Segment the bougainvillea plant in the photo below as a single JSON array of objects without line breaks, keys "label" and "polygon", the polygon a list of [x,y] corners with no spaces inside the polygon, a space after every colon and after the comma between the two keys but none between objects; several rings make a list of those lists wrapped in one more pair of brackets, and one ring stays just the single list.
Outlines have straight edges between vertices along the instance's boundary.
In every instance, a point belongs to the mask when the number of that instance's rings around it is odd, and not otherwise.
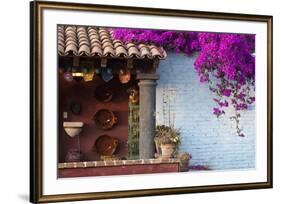
[{"label": "bougainvillea plant", "polygon": [[216,105],[213,109],[213,114],[218,117],[225,114],[225,109],[232,107],[235,114],[229,118],[236,122],[236,129],[239,136],[243,137],[244,135],[239,123],[241,115],[241,111],[246,110],[255,100],[254,90],[255,86],[255,57],[253,53],[255,52],[255,35],[247,34],[231,34],[219,33],[197,32],[169,31],[137,29],[113,29],[113,34],[114,38],[119,39],[125,42],[152,43],[163,47],[167,50],[171,50],[177,53],[184,53],[188,55],[199,52],[194,64],[194,67],[201,83],[208,83],[210,91],[215,94],[214,101]]}]

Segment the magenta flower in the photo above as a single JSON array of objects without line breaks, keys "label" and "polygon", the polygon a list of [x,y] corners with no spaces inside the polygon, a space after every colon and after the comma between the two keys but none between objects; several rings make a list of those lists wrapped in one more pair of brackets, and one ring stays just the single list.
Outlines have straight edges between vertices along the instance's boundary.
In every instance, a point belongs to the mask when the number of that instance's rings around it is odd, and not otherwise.
[{"label": "magenta flower", "polygon": [[227,89],[223,89],[222,91],[222,95],[229,97],[231,94],[231,90]]},{"label": "magenta flower", "polygon": [[221,112],[219,108],[213,108],[213,115],[214,113],[217,117],[221,115]]}]

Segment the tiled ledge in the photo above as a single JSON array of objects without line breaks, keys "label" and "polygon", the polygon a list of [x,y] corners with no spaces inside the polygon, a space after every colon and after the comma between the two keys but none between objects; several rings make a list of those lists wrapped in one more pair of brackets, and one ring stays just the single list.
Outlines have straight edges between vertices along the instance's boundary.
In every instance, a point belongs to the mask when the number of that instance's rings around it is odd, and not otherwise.
[{"label": "tiled ledge", "polygon": [[149,159],[129,160],[124,160],[104,161],[91,161],[79,162],[75,162],[59,163],[58,166],[59,169],[80,168],[96,167],[115,166],[128,166],[132,165],[149,164],[165,164],[180,163],[180,160],[175,158],[170,158],[172,159]]}]

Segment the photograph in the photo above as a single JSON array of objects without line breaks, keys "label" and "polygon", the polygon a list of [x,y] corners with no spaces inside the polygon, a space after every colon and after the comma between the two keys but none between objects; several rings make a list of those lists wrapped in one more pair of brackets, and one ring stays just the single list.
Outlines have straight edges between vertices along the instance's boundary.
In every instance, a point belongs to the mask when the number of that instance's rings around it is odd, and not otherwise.
[{"label": "photograph", "polygon": [[0,8],[2,17],[0,37],[1,41],[1,106],[1,135],[3,139],[1,150],[1,204],[43,203],[116,204],[210,204],[279,203],[281,191],[281,136],[280,120],[281,102],[281,59],[281,13],[276,0],[262,1],[213,0],[202,3],[198,0],[146,1],[128,0],[124,1],[106,0],[23,0],[19,1],[4,1]]},{"label": "photograph", "polygon": [[273,16],[267,15],[181,10],[104,5],[69,2],[33,1],[30,6],[30,202],[48,202],[73,201],[178,194],[273,188],[273,142],[272,138],[273,112],[272,64],[273,56]]},{"label": "photograph", "polygon": [[238,169],[255,169],[256,158],[255,109],[255,34],[218,33],[164,30],[115,28],[94,26],[57,25],[58,79],[58,125],[59,129],[58,136],[58,174],[59,178],[72,177],[117,175],[195,171],[224,171]]}]

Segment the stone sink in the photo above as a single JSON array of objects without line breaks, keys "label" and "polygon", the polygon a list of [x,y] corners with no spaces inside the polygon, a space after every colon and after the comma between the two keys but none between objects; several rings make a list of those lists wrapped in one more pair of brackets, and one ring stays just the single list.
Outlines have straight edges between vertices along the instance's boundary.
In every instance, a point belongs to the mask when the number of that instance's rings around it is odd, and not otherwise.
[{"label": "stone sink", "polygon": [[65,131],[70,137],[74,137],[80,134],[83,128],[84,124],[83,122],[64,122],[63,125]]}]

